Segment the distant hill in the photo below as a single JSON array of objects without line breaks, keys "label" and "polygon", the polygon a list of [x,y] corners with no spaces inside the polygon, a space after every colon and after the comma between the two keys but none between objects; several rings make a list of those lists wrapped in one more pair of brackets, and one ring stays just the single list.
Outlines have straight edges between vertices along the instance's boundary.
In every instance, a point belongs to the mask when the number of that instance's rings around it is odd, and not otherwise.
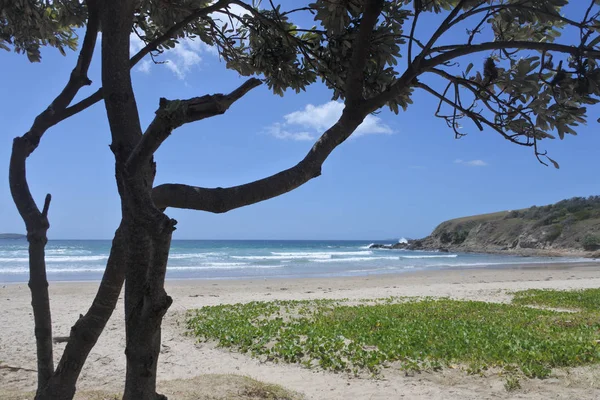
[{"label": "distant hill", "polygon": [[26,239],[27,236],[22,234],[6,233],[0,233],[0,239]]},{"label": "distant hill", "polygon": [[555,204],[518,210],[506,211],[454,219],[441,223],[428,237],[411,243],[412,248],[440,248],[455,251],[502,253],[510,253],[526,255],[579,255],[600,257],[600,196],[592,196],[587,198],[578,197],[561,201]]}]

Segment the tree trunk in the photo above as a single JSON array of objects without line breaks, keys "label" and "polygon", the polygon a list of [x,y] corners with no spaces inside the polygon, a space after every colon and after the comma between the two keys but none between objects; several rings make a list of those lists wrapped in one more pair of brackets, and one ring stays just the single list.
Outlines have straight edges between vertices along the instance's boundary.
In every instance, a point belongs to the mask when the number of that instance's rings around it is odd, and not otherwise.
[{"label": "tree trunk", "polygon": [[172,230],[169,226],[154,235],[137,224],[131,227],[129,233],[132,245],[131,262],[128,266],[125,291],[126,347],[127,368],[124,400],[146,399],[150,400],[167,398],[156,393],[156,386],[157,368],[161,342],[161,324],[165,313],[173,301],[166,293],[164,289],[164,280],[171,238]]},{"label": "tree trunk", "polygon": [[45,260],[45,246],[47,242],[47,231],[49,227],[49,222],[47,217],[51,199],[49,193],[46,197],[43,210],[39,210],[32,196],[27,183],[26,174],[26,160],[35,147],[38,139],[30,131],[22,137],[14,138],[9,170],[9,179],[11,194],[19,212],[25,223],[29,245],[29,271],[30,275],[29,286],[31,293],[35,328],[38,380],[37,393],[39,394],[46,385],[54,372],[51,316]]},{"label": "tree trunk", "polygon": [[45,261],[45,246],[47,242],[46,231],[41,232],[28,233],[29,249],[30,279],[28,285],[31,291],[32,299],[32,305],[34,317],[37,355],[38,383],[36,397],[40,394],[50,379],[54,371],[51,315]]},{"label": "tree trunk", "polygon": [[96,296],[88,312],[77,321],[71,329],[69,340],[54,374],[42,392],[37,395],[36,400],[72,400],[75,394],[77,381],[84,364],[91,350],[95,345],[100,335],[104,329],[116,306],[125,278],[125,262],[127,254],[127,248],[121,226],[115,234],[106,268]]},{"label": "tree trunk", "polygon": [[166,398],[156,394],[156,373],[160,351],[161,325],[162,319],[172,300],[164,291],[164,280],[171,237],[176,223],[155,207],[151,195],[156,166],[151,158],[132,168],[127,167],[127,161],[142,138],[142,131],[130,74],[129,38],[133,23],[133,15],[137,2],[133,0],[106,0],[100,4],[100,15],[103,35],[102,44],[102,81],[104,100],[112,138],[111,149],[115,156],[115,168],[117,184],[121,200],[124,239],[127,247],[125,294],[126,350],[127,367],[124,400],[152,400]]}]

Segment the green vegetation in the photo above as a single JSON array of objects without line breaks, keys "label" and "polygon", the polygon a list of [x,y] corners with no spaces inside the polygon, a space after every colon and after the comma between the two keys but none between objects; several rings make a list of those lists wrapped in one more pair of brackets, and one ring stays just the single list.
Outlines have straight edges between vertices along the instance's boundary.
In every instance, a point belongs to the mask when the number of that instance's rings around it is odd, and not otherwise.
[{"label": "green vegetation", "polygon": [[563,228],[562,226],[557,224],[558,225],[553,225],[546,234],[545,233],[544,239],[546,242],[551,243],[553,242],[562,234]]},{"label": "green vegetation", "polygon": [[[283,301],[213,306],[191,311],[188,318],[190,333],[202,340],[214,340],[220,346],[233,348],[267,360],[300,363],[307,367],[318,366],[327,370],[358,373],[366,371],[376,374],[384,367],[396,362],[404,371],[434,370],[456,364],[464,366],[467,372],[478,373],[492,367],[505,368],[507,390],[518,388],[518,374],[541,378],[547,377],[554,367],[568,367],[600,362],[600,346],[596,341],[600,336],[600,320],[592,303],[598,304],[600,292],[590,292],[587,296],[574,295],[568,300],[562,293],[556,297],[557,305],[576,305],[584,310],[578,313],[564,313],[516,305],[442,299],[391,299],[357,305],[349,305],[342,301]],[[517,293],[517,303],[528,304],[529,292]]]},{"label": "green vegetation", "polygon": [[596,313],[600,312],[600,289],[589,289],[573,291],[541,290],[539,289],[532,289],[514,293],[513,303],[521,305],[532,305],[555,308],[571,309],[584,311],[592,313]]},{"label": "green vegetation", "polygon": [[583,242],[582,244],[585,250],[593,251],[599,249],[600,247],[600,237],[588,234],[584,237]]}]

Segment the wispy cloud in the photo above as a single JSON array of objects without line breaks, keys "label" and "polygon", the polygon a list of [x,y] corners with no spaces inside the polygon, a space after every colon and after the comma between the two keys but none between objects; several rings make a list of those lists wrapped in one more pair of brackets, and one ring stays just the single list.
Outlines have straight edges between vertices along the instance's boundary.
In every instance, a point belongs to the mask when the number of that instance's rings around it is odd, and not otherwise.
[{"label": "wispy cloud", "polygon": [[460,159],[456,159],[453,163],[472,167],[484,167],[489,165],[484,161],[479,159],[468,161],[467,161]]},{"label": "wispy cloud", "polygon": [[[284,123],[275,123],[267,128],[267,132],[273,136],[280,139],[307,140],[312,140],[336,123],[342,114],[344,106],[342,102],[332,101],[318,106],[310,104],[306,105],[304,109],[287,114],[283,117]],[[378,117],[369,114],[355,132],[352,136],[360,136],[370,134],[392,134],[393,130]]]},{"label": "wispy cloud", "polygon": [[313,141],[317,136],[309,132],[304,131],[294,132],[287,130],[281,123],[275,123],[267,128],[267,133],[276,138],[280,139],[284,139],[298,141]]},{"label": "wispy cloud", "polygon": [[[230,28],[231,27],[237,28],[241,24],[235,18],[231,18],[227,15],[223,13],[219,12],[214,12],[209,15],[215,22],[218,26],[222,27],[226,22]],[[238,5],[234,4],[229,4],[227,7],[228,11],[233,15],[240,17],[251,14],[246,9]]]},{"label": "wispy cloud", "polygon": [[[192,69],[203,61],[201,54],[217,54],[217,49],[207,45],[198,38],[194,39],[185,38],[179,40],[179,44],[175,48],[167,50],[158,57],[160,61],[165,61],[164,65],[180,79],[185,79],[187,73],[189,73]],[[130,37],[130,50],[131,54],[135,54],[143,48],[145,44],[137,35],[133,34]],[[145,59],[138,64],[134,70],[149,74],[154,66],[154,63],[149,59]]]}]

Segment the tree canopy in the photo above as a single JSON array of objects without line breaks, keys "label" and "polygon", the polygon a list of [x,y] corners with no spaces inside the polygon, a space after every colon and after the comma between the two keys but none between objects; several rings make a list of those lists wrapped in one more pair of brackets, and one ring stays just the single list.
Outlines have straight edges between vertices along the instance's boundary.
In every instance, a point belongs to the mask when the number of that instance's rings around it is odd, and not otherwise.
[{"label": "tree canopy", "polygon": [[[470,119],[479,130],[491,129],[517,144],[535,147],[537,157],[545,155],[537,146],[539,140],[576,133],[577,126],[586,122],[586,106],[597,103],[600,92],[600,74],[597,61],[600,49],[600,22],[598,18],[598,1],[582,2],[580,15],[576,15],[566,0],[462,0],[380,1],[350,0],[318,1],[295,8],[290,4],[254,1],[252,5],[240,0],[205,1],[201,0],[145,0],[136,3],[132,34],[137,35],[148,45],[133,63],[149,52],[155,55],[174,47],[184,38],[191,38],[216,47],[227,66],[245,76],[257,75],[277,94],[282,95],[286,89],[302,90],[319,79],[332,89],[334,99],[361,96],[372,105],[372,112],[385,104],[396,113],[409,106],[414,89],[426,90],[440,102],[434,115],[445,120],[457,137],[464,136],[460,120]],[[65,48],[76,49],[79,29],[88,22],[87,8],[82,1],[63,1],[4,0],[0,17],[0,47],[24,53],[33,61],[40,61],[40,47],[46,45],[58,48],[63,54]],[[368,58],[361,73],[362,83],[351,84],[359,77],[348,75],[358,55],[353,52],[365,22],[373,26],[363,52]],[[300,29],[294,22],[298,16],[309,13],[315,26]],[[434,31],[425,33],[419,25],[419,19],[440,23]],[[570,7],[569,16],[564,13],[564,7]],[[366,12],[366,6],[374,7],[371,13]]]}]

